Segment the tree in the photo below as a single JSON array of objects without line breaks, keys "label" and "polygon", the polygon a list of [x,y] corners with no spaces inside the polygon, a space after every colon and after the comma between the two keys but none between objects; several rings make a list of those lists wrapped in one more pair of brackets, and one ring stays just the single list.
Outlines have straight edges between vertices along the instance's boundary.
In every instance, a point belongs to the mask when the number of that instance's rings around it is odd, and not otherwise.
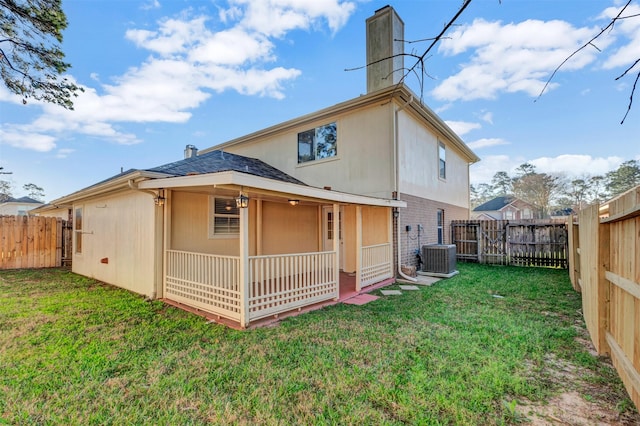
[{"label": "tree", "polygon": [[30,198],[40,201],[44,201],[44,195],[45,197],[44,189],[32,183],[31,183],[23,185],[23,189],[28,192],[27,193]]},{"label": "tree", "polygon": [[83,90],[65,78],[59,78],[71,66],[64,61],[64,54],[60,47],[63,37],[62,31],[67,27],[67,19],[61,7],[61,0],[0,0],[0,74],[6,87],[12,92],[23,97],[23,104],[30,98],[56,104],[68,109],[73,109],[72,97],[77,96],[77,92]]},{"label": "tree", "polygon": [[600,175],[592,176],[588,179],[589,194],[592,202],[598,203],[602,200],[606,199],[607,197],[605,190],[605,177]]},{"label": "tree", "polygon": [[570,207],[575,210],[579,210],[583,208],[587,198],[589,186],[585,179],[573,179],[569,184],[567,189],[565,193],[568,197],[570,201]]},{"label": "tree", "polygon": [[558,194],[561,184],[559,177],[549,175],[545,173],[536,173],[533,165],[529,163],[524,163],[516,169],[518,176],[513,179],[513,188],[515,196],[536,206],[538,210],[538,218],[546,218],[550,213],[551,202]]},{"label": "tree", "polygon": [[491,183],[495,193],[500,196],[504,196],[509,195],[513,193],[513,183],[512,179],[507,172],[503,171],[499,171],[494,174]]},{"label": "tree", "polygon": [[470,184],[470,200],[472,209],[488,201],[494,197],[493,188],[491,185],[485,183],[481,183],[476,186]]},{"label": "tree", "polygon": [[12,186],[10,182],[4,180],[0,180],[0,202],[5,202],[8,198],[12,197]]},{"label": "tree", "polygon": [[606,174],[606,187],[609,192],[611,197],[615,197],[640,184],[640,163],[636,160],[630,160],[621,164],[618,169],[611,171]]}]

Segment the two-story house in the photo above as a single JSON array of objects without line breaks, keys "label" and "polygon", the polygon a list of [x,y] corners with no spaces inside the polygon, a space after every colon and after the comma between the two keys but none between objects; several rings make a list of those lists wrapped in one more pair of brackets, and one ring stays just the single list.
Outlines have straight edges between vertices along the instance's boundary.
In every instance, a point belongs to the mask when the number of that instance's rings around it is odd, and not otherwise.
[{"label": "two-story house", "polygon": [[30,211],[38,207],[43,205],[43,203],[30,197],[26,196],[18,198],[10,197],[10,196],[0,200],[0,215],[16,215],[21,216],[28,215]]},{"label": "two-story house", "polygon": [[367,20],[367,63],[390,57],[368,68],[367,94],[201,151],[188,144],[182,160],[150,169],[128,171],[50,203],[54,205],[74,208],[74,244],[73,271],[140,293],[200,310],[243,327],[263,318],[359,292],[366,287],[394,279],[402,264],[413,264],[419,243],[446,243],[448,223],[453,219],[469,219],[469,165],[479,159],[459,137],[400,81],[402,40],[403,23],[392,8],[386,7]]}]

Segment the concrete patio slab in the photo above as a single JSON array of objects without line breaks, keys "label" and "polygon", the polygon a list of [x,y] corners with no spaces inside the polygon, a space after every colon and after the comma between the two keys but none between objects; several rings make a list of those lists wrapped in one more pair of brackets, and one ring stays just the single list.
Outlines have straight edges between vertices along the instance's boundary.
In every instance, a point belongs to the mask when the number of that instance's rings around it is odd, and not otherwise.
[{"label": "concrete patio slab", "polygon": [[412,291],[419,290],[419,287],[418,287],[414,285],[399,285],[400,289],[403,290]]},{"label": "concrete patio slab", "polygon": [[398,290],[380,290],[380,292],[384,295],[402,295],[402,292]]}]

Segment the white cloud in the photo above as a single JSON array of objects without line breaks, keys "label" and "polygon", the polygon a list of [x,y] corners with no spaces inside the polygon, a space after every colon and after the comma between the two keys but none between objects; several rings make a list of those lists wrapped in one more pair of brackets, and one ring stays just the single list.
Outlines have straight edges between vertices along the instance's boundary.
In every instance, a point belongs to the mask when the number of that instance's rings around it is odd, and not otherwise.
[{"label": "white cloud", "polygon": [[322,20],[326,20],[329,28],[334,33],[344,26],[355,9],[355,3],[350,1],[328,0],[265,0],[261,1],[247,0],[233,0],[230,15],[238,16],[237,8],[245,8],[245,12],[241,20],[241,27],[272,37],[282,37],[286,32],[297,29],[308,29],[313,26],[320,26]]},{"label": "white cloud", "polygon": [[[581,44],[592,37],[594,32],[593,28],[576,28],[566,22],[557,20],[549,21],[529,20],[518,23],[489,22],[483,19],[476,19],[471,24],[461,26],[454,31],[440,44],[439,51],[448,56],[470,53],[471,57],[468,62],[462,65],[458,73],[447,78],[433,90],[433,95],[438,99],[448,101],[482,99],[493,99],[502,93],[524,92],[530,96],[537,96],[541,91],[546,81],[555,68]],[[596,59],[596,49],[585,49],[564,65],[562,71],[581,69]],[[602,40],[602,48],[611,42],[611,38]],[[552,89],[558,85],[553,83],[546,89]]]},{"label": "white cloud", "polygon": [[447,119],[446,123],[457,135],[462,136],[466,134],[475,129],[478,129],[482,127],[479,123],[468,122],[460,121],[448,121]]},{"label": "white cloud", "polygon": [[499,171],[505,171],[512,176],[516,168],[526,162],[533,164],[536,168],[537,173],[563,174],[569,177],[574,177],[600,175],[604,175],[609,171],[616,169],[626,160],[618,156],[604,157],[593,157],[589,155],[561,154],[555,157],[541,157],[530,159],[526,159],[522,157],[511,157],[507,155],[499,155],[482,157],[481,161],[471,166],[470,171],[470,179],[472,184],[485,183],[490,183],[494,174]]},{"label": "white cloud", "polygon": [[[285,95],[285,84],[302,75],[300,70],[275,65],[277,58],[274,41],[293,29],[317,29],[326,24],[332,32],[339,30],[356,8],[352,1],[322,0],[311,2],[303,0],[271,0],[258,2],[246,0],[231,0],[229,9],[218,9],[218,22],[210,22],[216,18],[207,16],[192,16],[188,9],[175,17],[161,19],[153,29],[131,28],[124,35],[125,39],[151,54],[141,63],[132,65],[123,74],[109,77],[110,84],[102,84],[97,73],[90,73],[91,86],[76,82],[72,75],[67,78],[85,89],[74,101],[74,112],[41,102],[30,102],[29,106],[43,109],[43,114],[28,124],[11,126],[6,124],[2,131],[2,143],[40,151],[49,151],[55,148],[57,139],[73,132],[122,144],[133,144],[141,141],[136,135],[121,128],[128,123],[151,123],[155,122],[184,123],[190,119],[193,110],[201,106],[212,94],[230,90],[249,96],[262,96],[282,99]],[[21,102],[20,98],[0,87],[0,101]],[[144,2],[143,8],[158,8],[161,4],[156,0]]]},{"label": "white cloud", "polygon": [[476,150],[489,147],[509,144],[508,142],[502,139],[498,138],[483,138],[478,140],[466,143],[470,148]]},{"label": "white cloud", "polygon": [[625,159],[616,156],[606,157],[593,157],[589,155],[579,155],[565,154],[554,157],[542,157],[528,161],[535,166],[538,172],[549,173],[564,173],[577,176],[585,174],[588,175],[603,175],[609,171],[617,168]]},{"label": "white cloud", "polygon": [[[634,63],[640,56],[640,19],[636,18],[629,19],[622,19],[616,22],[612,30],[615,34],[625,38],[627,42],[616,49],[607,59],[602,66],[606,69],[610,69],[618,67],[627,67]],[[620,8],[612,7],[605,9],[600,18],[611,19],[618,15]],[[630,16],[640,14],[640,5],[635,4],[631,4],[621,16]],[[636,64],[634,68],[637,71],[640,65]]]},{"label": "white cloud", "polygon": [[63,149],[59,149],[56,154],[56,158],[62,159],[66,158],[75,151],[74,149],[66,148],[61,148]]},{"label": "white cloud", "polygon": [[483,112],[481,116],[480,117],[482,120],[490,124],[493,124],[493,113],[489,112]]},{"label": "white cloud", "polygon": [[55,148],[55,138],[51,136],[29,131],[28,126],[16,125],[4,126],[0,127],[0,143],[17,148],[27,149],[42,152],[46,152]]}]

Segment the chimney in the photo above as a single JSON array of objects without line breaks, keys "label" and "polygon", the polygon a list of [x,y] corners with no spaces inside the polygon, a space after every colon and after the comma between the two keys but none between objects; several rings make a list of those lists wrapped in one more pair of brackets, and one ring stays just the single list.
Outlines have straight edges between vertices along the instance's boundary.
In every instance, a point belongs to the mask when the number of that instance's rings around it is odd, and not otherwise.
[{"label": "chimney", "polygon": [[[380,60],[383,60],[367,67],[367,94],[399,83],[404,71],[404,42],[404,23],[393,8],[388,5],[375,11],[374,15],[366,20],[366,60],[368,65]],[[386,60],[383,58],[391,58]]]},{"label": "chimney", "polygon": [[188,144],[190,145],[186,145],[184,152],[184,158],[186,159],[191,158],[197,156],[198,150],[194,145]]}]

